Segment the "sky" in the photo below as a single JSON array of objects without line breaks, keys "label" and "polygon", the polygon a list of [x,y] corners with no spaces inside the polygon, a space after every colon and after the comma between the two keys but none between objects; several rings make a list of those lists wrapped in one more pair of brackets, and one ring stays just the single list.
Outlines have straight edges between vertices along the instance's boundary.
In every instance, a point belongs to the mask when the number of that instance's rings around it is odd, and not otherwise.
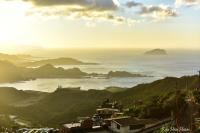
[{"label": "sky", "polygon": [[53,48],[172,48],[195,49],[200,49],[200,0],[122,0],[0,0],[0,49],[5,49],[9,47],[19,47],[23,48],[22,46]]}]

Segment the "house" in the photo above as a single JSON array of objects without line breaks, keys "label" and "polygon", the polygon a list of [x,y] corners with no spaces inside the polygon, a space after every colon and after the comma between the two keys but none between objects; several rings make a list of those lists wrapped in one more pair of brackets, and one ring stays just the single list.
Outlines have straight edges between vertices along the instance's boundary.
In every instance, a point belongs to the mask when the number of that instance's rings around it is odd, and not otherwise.
[{"label": "house", "polygon": [[93,122],[91,118],[89,117],[79,117],[78,120],[78,122],[76,123],[63,124],[60,130],[60,133],[74,133],[85,132],[93,129]]},{"label": "house", "polygon": [[93,126],[100,126],[104,125],[104,121],[98,114],[94,114],[92,118],[93,124]]},{"label": "house", "polygon": [[117,133],[134,133],[139,131],[143,129],[144,127],[145,129],[145,121],[143,120],[139,120],[135,118],[131,117],[121,117],[123,118],[118,118],[112,119],[111,123],[109,127],[110,130]]},{"label": "house", "polygon": [[92,129],[93,125],[93,122],[91,118],[89,117],[83,117],[81,118],[79,117],[80,120],[79,121],[81,124],[81,128],[85,129],[89,130],[87,129]]},{"label": "house", "polygon": [[81,131],[81,123],[72,123],[68,124],[63,124],[61,128],[60,129],[60,133],[71,133]]},{"label": "house", "polygon": [[121,111],[122,111],[123,107],[123,105],[122,104],[117,102],[117,101],[112,102],[111,103],[109,99],[105,99],[107,100],[103,101],[102,106],[101,104],[100,108],[108,108],[117,109]]},{"label": "house", "polygon": [[104,119],[108,118],[112,118],[110,117],[116,113],[119,113],[120,112],[119,109],[107,108],[99,108],[101,109],[97,109],[96,112],[100,117]]}]

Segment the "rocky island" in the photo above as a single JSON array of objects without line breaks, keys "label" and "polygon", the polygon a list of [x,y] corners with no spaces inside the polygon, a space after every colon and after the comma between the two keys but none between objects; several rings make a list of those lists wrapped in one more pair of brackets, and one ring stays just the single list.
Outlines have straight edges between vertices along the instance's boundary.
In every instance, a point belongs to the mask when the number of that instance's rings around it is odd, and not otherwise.
[{"label": "rocky island", "polygon": [[140,74],[132,73],[125,71],[111,71],[107,74],[108,78],[112,78],[115,77],[117,78],[122,77],[145,77],[145,75]]},{"label": "rocky island", "polygon": [[145,55],[167,55],[167,54],[166,50],[162,49],[155,49],[145,52]]}]

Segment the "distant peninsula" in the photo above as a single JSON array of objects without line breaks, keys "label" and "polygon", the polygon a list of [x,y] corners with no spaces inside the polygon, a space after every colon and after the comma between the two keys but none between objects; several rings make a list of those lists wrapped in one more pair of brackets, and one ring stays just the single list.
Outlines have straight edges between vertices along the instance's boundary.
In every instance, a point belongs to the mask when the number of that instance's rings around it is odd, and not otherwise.
[{"label": "distant peninsula", "polygon": [[7,61],[16,65],[18,65],[24,67],[38,67],[43,66],[47,64],[50,64],[55,66],[64,65],[98,65],[98,63],[89,62],[85,62],[72,58],[63,57],[57,58],[40,59],[40,61],[38,57],[34,57],[30,55],[20,54],[16,54],[16,55],[0,53],[0,61]]},{"label": "distant peninsula", "polygon": [[48,59],[36,61],[26,62],[22,65],[28,67],[35,67],[42,66],[47,64],[56,65],[54,66],[59,65],[97,65],[97,63],[83,62],[76,59],[70,58],[60,57],[62,58]]},{"label": "distant peninsula", "polygon": [[166,50],[162,49],[155,49],[145,52],[145,55],[167,55],[167,54]]},{"label": "distant peninsula", "polygon": [[87,73],[82,71],[78,68],[65,69],[61,67],[55,67],[51,64],[42,65],[42,66],[34,68],[20,67],[13,64],[7,61],[0,61],[0,74],[1,72],[0,79],[0,83],[12,82],[16,82],[23,81],[32,80],[40,78],[95,78],[93,77],[100,78],[115,78],[134,77],[147,77],[144,75],[138,74],[134,74],[129,72],[123,71],[111,71],[106,74],[96,73]]},{"label": "distant peninsula", "polygon": [[10,54],[0,53],[0,60],[3,60],[11,62],[16,64],[24,61],[31,60],[33,57],[30,55],[18,54],[12,55]]},{"label": "distant peninsula", "polygon": [[125,71],[111,71],[107,74],[108,78],[115,78],[115,77],[117,78],[122,77],[120,78],[125,77],[147,77],[144,75],[140,74],[136,74]]}]

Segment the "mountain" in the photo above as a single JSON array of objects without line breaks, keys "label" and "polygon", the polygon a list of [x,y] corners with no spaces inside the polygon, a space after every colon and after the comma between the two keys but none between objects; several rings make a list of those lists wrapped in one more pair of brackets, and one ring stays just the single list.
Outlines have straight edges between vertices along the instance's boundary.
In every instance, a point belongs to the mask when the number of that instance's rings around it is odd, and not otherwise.
[{"label": "mountain", "polygon": [[0,53],[0,60],[5,60],[13,63],[17,63],[29,60],[33,57],[29,55],[22,55],[24,54],[20,55],[14,55],[8,54]]},{"label": "mountain", "polygon": [[144,84],[140,84],[134,87],[127,89],[124,91],[117,93],[114,94],[112,99],[120,99],[126,106],[130,106],[134,100],[139,100],[148,101],[151,97],[155,96],[160,95],[160,96],[165,95],[171,92],[175,92],[175,89],[181,90],[186,89],[186,86],[188,87],[187,89],[193,89],[198,88],[199,80],[198,76],[186,76],[179,78],[171,77],[167,77],[163,79],[155,81],[151,83]]},{"label": "mountain", "polygon": [[155,49],[145,52],[145,55],[167,55],[167,54],[166,50],[162,49]]},{"label": "mountain", "polygon": [[34,57],[30,56],[32,55],[20,54],[10,54],[0,53],[0,60],[3,61],[7,61],[15,64],[20,66],[29,67],[37,67],[42,66],[48,64],[55,65],[53,66],[60,65],[97,65],[98,63],[83,62],[76,59],[63,57],[59,58],[51,59],[39,60],[35,61]]},{"label": "mountain", "polygon": [[0,103],[3,103],[7,105],[20,106],[25,106],[30,105],[27,103],[33,104],[31,103],[35,102],[40,99],[45,95],[48,94],[44,92],[30,91],[26,91],[18,90],[12,87],[0,87]]},{"label": "mountain", "polygon": [[46,65],[36,68],[29,68],[29,70],[25,72],[26,75],[31,78],[83,78],[88,74],[84,72],[83,72],[78,68],[65,69],[61,67],[57,68],[50,64],[46,64]]},{"label": "mountain", "polygon": [[84,62],[71,58],[66,58],[62,57],[64,58],[49,59],[36,61],[28,62],[23,63],[24,66],[33,67],[35,67],[42,66],[47,64],[56,65],[54,66],[59,65],[95,65],[98,63],[88,63]]},{"label": "mountain", "polygon": [[116,71],[114,72],[112,71],[107,74],[90,73],[82,72],[79,68],[75,68],[65,69],[61,67],[55,67],[51,64],[47,64],[36,68],[32,68],[20,67],[13,64],[9,62],[5,61],[0,61],[0,74],[1,72],[0,79],[0,83],[11,82],[25,81],[29,80],[33,80],[39,78],[91,78],[95,77],[108,78],[113,78],[134,77],[145,77],[145,75],[138,74],[134,74],[124,71]]},{"label": "mountain", "polygon": [[0,79],[0,83],[7,82],[14,82],[31,80],[39,78],[83,78],[88,74],[81,71],[81,70],[77,68],[65,69],[60,67],[58,68],[54,67],[53,65],[47,64],[43,66],[36,68],[30,68],[20,67],[13,64],[9,62],[5,61],[0,61],[0,74],[1,72]]},{"label": "mountain", "polygon": [[6,61],[0,61],[0,83],[5,82],[14,82],[27,80],[31,79],[25,76],[23,76],[23,71],[24,73],[25,68],[18,67],[11,63]]},{"label": "mountain", "polygon": [[[111,93],[107,91],[92,90],[84,91],[80,90],[64,89],[59,89],[54,92],[43,95],[44,97],[38,101],[23,107],[24,106],[10,106],[4,105],[4,108],[0,108],[0,114],[9,113],[17,116],[25,121],[28,121],[38,126],[38,125],[51,126],[59,126],[60,123],[70,122],[75,119],[79,116],[85,116],[92,115],[95,111],[98,106],[101,105],[102,101],[110,97],[111,97]],[[26,98],[30,95],[29,94],[23,91],[22,91],[15,92],[17,97],[19,96],[18,100],[19,100],[24,93]],[[4,100],[8,100],[5,97]],[[2,95],[5,94],[4,92]],[[20,95],[18,93],[22,94]]]},{"label": "mountain", "polygon": [[[74,120],[80,116],[90,116],[94,113],[96,108],[107,98],[111,99],[114,101],[118,101],[123,104],[124,108],[132,108],[134,104],[134,101],[141,101],[142,105],[139,109],[139,115],[149,118],[149,117],[156,118],[166,118],[170,116],[171,111],[174,107],[176,90],[183,90],[185,93],[187,88],[189,91],[198,87],[198,76],[185,77],[180,78],[168,77],[164,79],[158,80],[154,82],[146,84],[141,84],[131,88],[127,88],[122,91],[113,92],[105,90],[90,90],[86,91],[75,89],[58,89],[54,92],[45,94],[37,100],[31,104],[30,103],[25,106],[14,106],[15,104],[19,105],[22,100],[28,101],[27,98],[33,96],[25,91],[14,90],[12,89],[5,93],[5,89],[0,93],[3,97],[3,100],[0,102],[7,101],[3,108],[0,108],[0,113],[4,113],[7,112],[17,116],[20,118],[35,124],[37,125],[52,126],[59,126],[60,123],[66,123]],[[37,99],[40,94],[32,92]],[[7,106],[11,104],[13,106]],[[10,94],[10,96],[6,95]],[[148,113],[148,117],[146,116]]]},{"label": "mountain", "polygon": [[106,87],[104,90],[114,93],[125,91],[125,90],[129,88],[118,87],[116,86],[109,86],[111,87]]}]

